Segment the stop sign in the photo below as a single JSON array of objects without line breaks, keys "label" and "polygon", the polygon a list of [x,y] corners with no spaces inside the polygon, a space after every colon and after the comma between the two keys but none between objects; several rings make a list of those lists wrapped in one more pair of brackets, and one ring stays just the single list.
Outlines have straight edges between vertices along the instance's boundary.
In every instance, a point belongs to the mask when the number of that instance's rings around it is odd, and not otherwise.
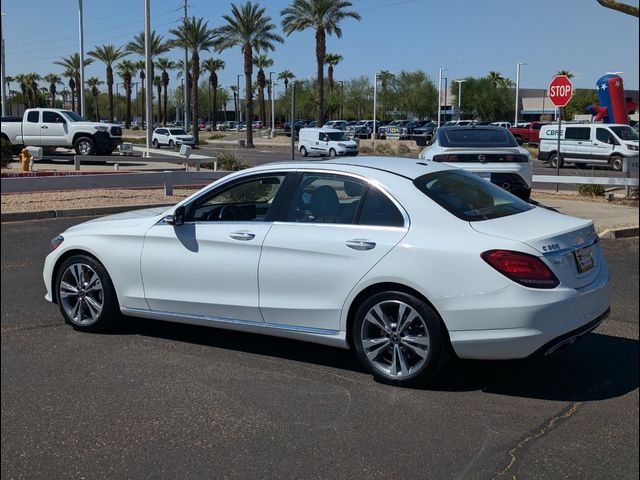
[{"label": "stop sign", "polygon": [[569,78],[565,75],[556,75],[549,84],[549,98],[556,107],[565,107],[571,99],[573,94],[573,85]]}]

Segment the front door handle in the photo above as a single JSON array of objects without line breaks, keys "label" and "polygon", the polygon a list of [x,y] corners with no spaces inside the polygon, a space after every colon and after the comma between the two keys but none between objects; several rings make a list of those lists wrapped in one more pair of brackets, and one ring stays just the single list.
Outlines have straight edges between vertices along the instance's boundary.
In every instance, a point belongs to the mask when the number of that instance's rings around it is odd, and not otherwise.
[{"label": "front door handle", "polygon": [[355,250],[362,251],[366,250],[370,250],[376,247],[376,243],[374,242],[362,239],[352,239],[354,240],[349,240],[345,242],[346,246]]},{"label": "front door handle", "polygon": [[249,232],[237,231],[239,232],[233,232],[229,234],[230,237],[236,240],[244,241],[248,241],[254,239],[256,234]]},{"label": "front door handle", "polygon": [[41,129],[48,129],[48,126],[41,126]]}]

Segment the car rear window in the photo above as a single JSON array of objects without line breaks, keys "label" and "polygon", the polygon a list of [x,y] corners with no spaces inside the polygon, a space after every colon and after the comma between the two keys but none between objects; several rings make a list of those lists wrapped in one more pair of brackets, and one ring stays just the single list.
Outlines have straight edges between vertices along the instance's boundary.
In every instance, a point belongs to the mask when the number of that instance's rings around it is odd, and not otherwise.
[{"label": "car rear window", "polygon": [[444,128],[440,129],[439,134],[440,145],[446,147],[517,147],[518,143],[513,136],[508,130],[500,128],[493,128],[489,129],[485,128],[470,127],[466,128]]},{"label": "car rear window", "polygon": [[471,173],[461,170],[449,170],[427,174],[417,178],[413,183],[421,191],[438,204],[460,219],[472,222],[492,219],[509,216],[531,210],[533,206],[495,185]]}]

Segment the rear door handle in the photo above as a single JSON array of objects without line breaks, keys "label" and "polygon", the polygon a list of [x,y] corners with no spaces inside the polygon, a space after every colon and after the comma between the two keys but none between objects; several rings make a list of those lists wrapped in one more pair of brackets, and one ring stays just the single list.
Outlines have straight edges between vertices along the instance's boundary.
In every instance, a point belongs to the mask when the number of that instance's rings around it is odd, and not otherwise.
[{"label": "rear door handle", "polygon": [[45,125],[41,126],[42,129],[48,129],[48,126],[43,126]]},{"label": "rear door handle", "polygon": [[237,231],[239,232],[233,232],[229,234],[230,237],[236,240],[244,241],[248,241],[254,239],[256,234],[249,232]]},{"label": "rear door handle", "polygon": [[375,242],[362,239],[352,239],[354,240],[349,240],[345,242],[346,246],[355,250],[362,251],[366,250],[370,250],[376,247],[376,243]]}]

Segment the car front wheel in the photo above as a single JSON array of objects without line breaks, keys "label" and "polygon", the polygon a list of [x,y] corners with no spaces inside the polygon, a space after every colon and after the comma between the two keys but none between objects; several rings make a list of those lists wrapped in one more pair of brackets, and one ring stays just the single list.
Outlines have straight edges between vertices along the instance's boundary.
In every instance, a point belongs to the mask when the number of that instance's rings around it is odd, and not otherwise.
[{"label": "car front wheel", "polygon": [[620,156],[615,155],[617,156],[612,156],[610,160],[610,168],[614,171],[622,171],[623,169],[623,158]]},{"label": "car front wheel", "polygon": [[78,330],[95,332],[96,331],[103,331],[113,326],[120,318],[120,311],[116,294],[111,280],[104,266],[92,257],[85,255],[75,255],[65,260],[59,269],[55,279],[56,298],[61,312],[66,322]]},{"label": "car front wheel", "polygon": [[89,137],[81,137],[76,140],[74,146],[75,150],[78,155],[93,155],[95,152],[95,143],[93,139]]},{"label": "car front wheel", "polygon": [[442,323],[435,311],[424,301],[410,294],[390,291],[377,294],[365,301],[358,309],[353,324],[352,337],[356,352],[363,366],[382,382],[402,386],[422,385],[439,372],[448,359],[450,348]]}]

